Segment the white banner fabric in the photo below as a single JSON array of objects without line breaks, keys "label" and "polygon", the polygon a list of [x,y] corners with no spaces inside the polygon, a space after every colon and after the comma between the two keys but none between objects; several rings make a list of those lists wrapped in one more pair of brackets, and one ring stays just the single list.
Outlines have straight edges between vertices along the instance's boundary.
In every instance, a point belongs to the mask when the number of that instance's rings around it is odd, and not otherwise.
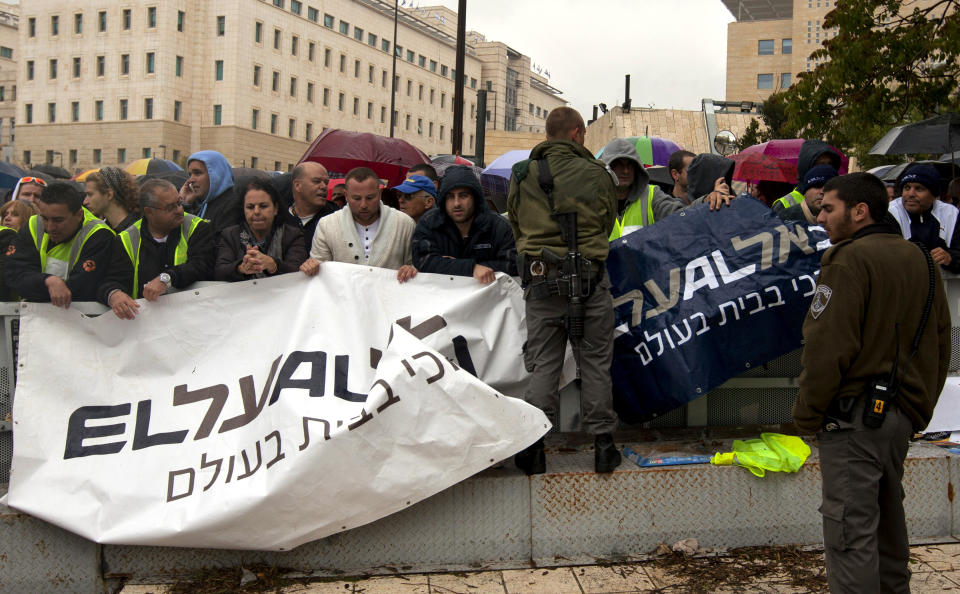
[{"label": "white banner fabric", "polygon": [[[485,287],[468,278],[421,274],[401,286],[392,271],[325,262],[318,278],[308,279],[299,274],[178,293],[144,305],[134,322],[118,320],[110,313],[95,318],[41,304],[25,304],[21,318],[18,381],[14,407],[15,441],[8,505],[101,543],[281,550],[362,525],[404,509],[516,453],[547,432],[550,424],[540,410],[505,394],[519,395],[525,380],[521,350],[525,335],[520,287],[504,275]],[[473,367],[483,382],[465,371]]]}]

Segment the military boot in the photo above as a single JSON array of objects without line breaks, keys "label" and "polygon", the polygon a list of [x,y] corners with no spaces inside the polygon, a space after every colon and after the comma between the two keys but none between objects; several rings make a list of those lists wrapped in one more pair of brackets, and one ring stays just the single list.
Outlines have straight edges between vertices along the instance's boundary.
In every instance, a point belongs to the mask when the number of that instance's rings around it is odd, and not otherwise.
[{"label": "military boot", "polygon": [[543,437],[525,449],[515,455],[514,461],[516,466],[527,475],[542,474],[545,472],[545,459],[544,444]]},{"label": "military boot", "polygon": [[619,466],[622,461],[622,457],[620,452],[614,442],[612,434],[607,433],[603,434],[599,434],[595,436],[595,471],[598,473],[609,473]]}]

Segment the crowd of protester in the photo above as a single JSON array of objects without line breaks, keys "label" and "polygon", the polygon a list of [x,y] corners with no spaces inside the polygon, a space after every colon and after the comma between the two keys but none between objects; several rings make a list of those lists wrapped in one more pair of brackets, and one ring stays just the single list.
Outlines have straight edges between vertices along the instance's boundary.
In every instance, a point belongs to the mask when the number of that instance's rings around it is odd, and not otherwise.
[{"label": "crowd of protester", "polygon": [[[233,282],[299,272],[309,276],[320,274],[323,262],[335,261],[396,270],[400,283],[413,278],[419,271],[471,277],[482,283],[493,282],[496,271],[517,276],[517,252],[510,224],[496,209],[471,167],[450,165],[440,176],[430,163],[415,165],[401,184],[387,188],[372,169],[357,167],[335,182],[322,163],[306,161],[287,175],[237,178],[224,155],[206,149],[188,157],[186,181],[180,188],[165,179],[147,175],[138,179],[118,167],[105,167],[87,176],[82,193],[75,182],[47,181],[38,177],[22,177],[0,209],[0,298],[48,301],[67,308],[72,301],[100,301],[122,319],[133,319],[143,303],[202,281]],[[715,155],[676,151],[668,165],[673,186],[653,183],[631,141],[616,138],[605,147],[601,158],[617,181],[618,218],[611,240],[705,202],[714,210],[734,198],[734,161]],[[946,270],[960,273],[960,228],[957,224],[960,177],[946,183],[931,164],[916,164],[905,169],[895,184],[889,184],[891,202],[886,224],[897,227],[906,238],[923,244]],[[817,224],[825,184],[838,175],[842,156],[820,140],[805,141],[798,158],[798,186],[765,181],[749,184],[736,198],[761,200],[784,220]]]}]

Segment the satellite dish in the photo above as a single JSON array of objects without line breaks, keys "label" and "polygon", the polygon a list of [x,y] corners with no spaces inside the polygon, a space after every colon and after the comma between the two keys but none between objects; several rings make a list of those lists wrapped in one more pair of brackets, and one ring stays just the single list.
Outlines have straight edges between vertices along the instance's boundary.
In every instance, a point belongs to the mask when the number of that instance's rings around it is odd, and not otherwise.
[{"label": "satellite dish", "polygon": [[737,151],[737,138],[730,130],[723,130],[718,133],[714,139],[714,147],[719,154],[726,156],[733,154]]}]

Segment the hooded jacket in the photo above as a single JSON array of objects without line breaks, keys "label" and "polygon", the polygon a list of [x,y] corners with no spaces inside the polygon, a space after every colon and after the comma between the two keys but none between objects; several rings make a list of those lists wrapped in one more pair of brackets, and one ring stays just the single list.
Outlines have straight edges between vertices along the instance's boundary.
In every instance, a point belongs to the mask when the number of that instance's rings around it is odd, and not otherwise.
[{"label": "hooded jacket", "polygon": [[[616,159],[629,159],[637,165],[634,180],[625,199],[618,204],[618,225],[623,225],[628,210],[632,207],[640,210],[642,220],[646,220],[645,225],[649,225],[689,206],[681,200],[664,192],[659,186],[650,183],[650,176],[638,155],[634,144],[626,139],[618,138],[613,140],[604,147],[601,159],[609,168]],[[636,229],[625,226],[622,235]],[[702,199],[689,204],[691,206],[701,203]],[[653,188],[652,201],[649,189]],[[610,240],[617,238],[611,235]],[[618,234],[616,228],[613,234]],[[652,219],[648,216],[652,212]]]},{"label": "hooded jacket", "polygon": [[213,226],[215,236],[219,236],[223,229],[243,223],[240,205],[240,199],[235,193],[233,171],[225,157],[221,153],[211,150],[203,150],[188,156],[188,164],[192,161],[199,161],[205,164],[209,180],[209,190],[202,200],[191,205],[190,212],[208,220]]},{"label": "hooded jacket", "polygon": [[[475,265],[479,264],[513,276],[517,275],[516,256],[516,247],[512,231],[504,218],[490,211],[485,201],[480,183],[469,167],[455,166],[447,169],[442,179],[439,192],[440,200],[438,207],[424,213],[414,230],[412,252],[414,265],[419,271],[462,276],[472,276]],[[451,219],[446,210],[447,195],[455,188],[467,188],[474,196],[474,215],[467,237],[463,237],[455,222]]]},{"label": "hooded jacket", "polygon": [[[806,174],[814,165],[817,159],[826,154],[832,158],[830,163],[835,170],[839,171],[842,163],[841,156],[824,141],[816,139],[808,139],[803,142],[798,155],[797,166],[798,179],[802,181]],[[803,193],[797,188],[790,193],[774,201],[772,208],[775,213],[800,203],[803,199]]]},{"label": "hooded jacket", "polygon": [[723,177],[728,185],[732,185],[732,176],[736,163],[732,160],[721,156],[708,153],[703,153],[696,156],[687,168],[688,186],[688,196],[691,202],[697,200],[701,201],[713,191],[715,182],[718,178]]}]

